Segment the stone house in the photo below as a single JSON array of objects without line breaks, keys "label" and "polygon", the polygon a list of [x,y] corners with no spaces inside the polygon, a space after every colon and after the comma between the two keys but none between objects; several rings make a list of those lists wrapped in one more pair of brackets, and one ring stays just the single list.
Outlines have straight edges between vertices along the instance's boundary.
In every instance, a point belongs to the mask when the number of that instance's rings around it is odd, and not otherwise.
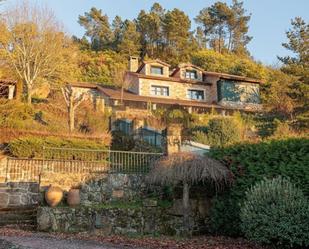
[{"label": "stone house", "polygon": [[136,130],[138,127],[145,126],[145,119],[151,115],[151,111],[159,109],[166,109],[175,106],[179,106],[189,112],[204,113],[209,112],[214,109],[223,115],[227,115],[235,111],[248,112],[256,112],[261,111],[262,107],[260,100],[259,88],[261,83],[259,80],[240,76],[222,73],[206,71],[199,67],[188,63],[183,63],[172,69],[170,65],[159,60],[149,60],[139,63],[138,57],[131,57],[129,61],[129,71],[126,72],[125,79],[126,90],[122,91],[118,88],[108,87],[99,84],[81,83],[71,83],[74,88],[80,92],[88,92],[92,99],[95,107],[99,106],[110,109],[113,113],[112,124],[117,120],[121,120],[120,129],[125,131],[130,130]]}]

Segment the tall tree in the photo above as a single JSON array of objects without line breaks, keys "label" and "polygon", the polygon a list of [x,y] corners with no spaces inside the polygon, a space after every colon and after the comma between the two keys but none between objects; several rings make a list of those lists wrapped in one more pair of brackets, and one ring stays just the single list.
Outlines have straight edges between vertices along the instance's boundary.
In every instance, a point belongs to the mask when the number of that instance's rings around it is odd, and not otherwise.
[{"label": "tall tree", "polygon": [[121,17],[117,15],[114,19],[112,23],[113,41],[112,48],[117,51],[117,49],[120,43],[121,42],[123,29],[124,23],[121,18]]},{"label": "tall tree", "polygon": [[96,51],[103,50],[109,48],[110,48],[113,37],[113,35],[108,18],[108,16],[103,14],[101,9],[100,11],[94,7],[92,7],[90,11],[84,13],[84,16],[80,15],[78,23],[86,29],[85,35],[90,38],[92,47],[92,49]]},{"label": "tall tree", "polygon": [[6,61],[15,71],[23,83],[24,90],[27,98],[27,102],[31,103],[32,94],[35,87],[39,84],[40,80],[46,78],[54,80],[60,77],[65,70],[64,68],[68,63],[73,53],[71,40],[66,37],[56,20],[52,11],[46,8],[39,7],[34,5],[33,6],[23,3],[21,5],[17,5],[8,10],[3,14],[0,26],[0,51],[2,56],[2,60]]},{"label": "tall tree", "polygon": [[127,56],[127,57],[140,54],[140,47],[141,49],[140,42],[140,34],[137,32],[135,23],[131,21],[127,20],[123,23],[123,28],[120,42],[119,43],[117,48],[120,53]]},{"label": "tall tree", "polygon": [[162,34],[162,21],[164,17],[165,11],[160,4],[156,3],[152,7],[149,13],[142,9],[135,21],[137,26],[137,30],[141,36],[142,54],[142,58],[146,55],[153,58],[156,57],[160,57],[162,50],[163,41]]},{"label": "tall tree", "polygon": [[292,27],[286,33],[289,42],[283,44],[284,47],[292,52],[294,54],[291,56],[279,57],[280,61],[282,61],[284,65],[283,64],[282,70],[287,73],[291,74],[297,77],[299,79],[293,84],[294,94],[294,98],[298,103],[299,106],[298,111],[299,117],[303,119],[305,127],[309,127],[309,24],[304,21],[301,17],[297,17],[291,21]]},{"label": "tall tree", "polygon": [[190,59],[190,55],[193,50],[196,44],[191,31],[190,30],[191,26],[191,22],[188,16],[182,11],[178,9],[173,9],[172,11],[168,11],[165,15],[163,25],[163,32],[165,44],[164,59],[172,64],[177,64],[182,61],[187,61]]},{"label": "tall tree", "polygon": [[229,22],[229,43],[228,50],[238,54],[246,54],[250,53],[248,52],[246,47],[248,43],[252,40],[252,36],[248,36],[249,26],[248,24],[251,18],[251,14],[247,15],[246,16],[246,11],[243,6],[243,1],[233,0],[233,4],[231,6],[231,10],[233,11],[233,15]]},{"label": "tall tree", "polygon": [[205,37],[208,41],[210,47],[211,47],[216,51],[221,53],[225,51],[231,52],[242,53],[247,53],[246,46],[252,38],[247,35],[249,27],[248,28],[248,23],[250,20],[250,15],[246,15],[246,11],[243,7],[243,1],[233,0],[233,4],[229,6],[225,3],[219,1],[213,4],[212,6],[202,9],[199,14],[194,20],[200,25],[199,27],[203,29]]}]

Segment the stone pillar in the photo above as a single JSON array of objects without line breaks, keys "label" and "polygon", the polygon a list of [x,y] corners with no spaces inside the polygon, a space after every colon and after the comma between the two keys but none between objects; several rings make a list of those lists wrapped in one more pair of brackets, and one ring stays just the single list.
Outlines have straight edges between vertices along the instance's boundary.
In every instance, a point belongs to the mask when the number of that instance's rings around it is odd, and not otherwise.
[{"label": "stone pillar", "polygon": [[166,147],[166,151],[167,155],[174,153],[180,152],[181,144],[181,139],[182,125],[180,124],[170,124],[167,128]]}]

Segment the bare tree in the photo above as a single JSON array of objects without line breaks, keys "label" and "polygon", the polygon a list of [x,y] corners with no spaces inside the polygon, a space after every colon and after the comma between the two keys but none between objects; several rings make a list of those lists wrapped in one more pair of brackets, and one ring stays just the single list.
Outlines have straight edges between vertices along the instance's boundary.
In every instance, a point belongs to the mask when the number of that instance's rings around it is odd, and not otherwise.
[{"label": "bare tree", "polygon": [[185,233],[190,234],[191,227],[189,217],[190,211],[189,198],[190,186],[196,183],[209,181],[214,183],[217,186],[228,182],[232,179],[230,171],[223,165],[219,162],[208,157],[186,152],[181,152],[177,153],[174,153],[168,156],[163,157],[152,164],[152,169],[147,178],[151,184],[170,185],[175,185],[182,184],[183,188],[183,212]]},{"label": "bare tree", "polygon": [[115,85],[121,89],[121,93],[120,100],[121,104],[123,104],[124,92],[126,90],[129,88],[131,83],[127,77],[126,68],[123,64],[115,64],[112,70],[114,85]]},{"label": "bare tree", "polygon": [[64,52],[70,45],[70,41],[62,31],[52,11],[45,7],[31,6],[25,2],[4,12],[0,21],[0,30],[1,34],[0,41],[0,52],[3,56],[4,60],[13,68],[22,81],[28,104],[31,100],[33,90],[39,82],[39,78],[52,78],[57,77],[57,71],[59,67],[63,66],[64,62]]},{"label": "bare tree", "polygon": [[68,84],[66,84],[65,87],[61,88],[67,107],[68,113],[68,120],[69,128],[70,132],[74,131],[75,127],[75,111],[78,106],[84,101],[86,96],[85,93],[80,93],[76,92],[72,86]]}]

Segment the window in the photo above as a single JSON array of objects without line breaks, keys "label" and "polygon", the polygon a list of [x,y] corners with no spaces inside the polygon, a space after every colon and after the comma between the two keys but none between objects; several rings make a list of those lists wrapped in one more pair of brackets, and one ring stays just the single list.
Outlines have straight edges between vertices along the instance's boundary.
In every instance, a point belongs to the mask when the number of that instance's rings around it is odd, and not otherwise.
[{"label": "window", "polygon": [[220,100],[227,101],[235,102],[250,103],[258,104],[260,103],[260,99],[259,88],[258,84],[250,84],[238,81],[225,80],[222,80],[218,81],[218,101],[222,101]]},{"label": "window", "polygon": [[151,66],[151,74],[159,75],[163,75],[163,67],[155,66]]},{"label": "window", "polygon": [[151,95],[164,96],[169,96],[169,89],[168,87],[160,86],[151,86]]},{"label": "window", "polygon": [[204,91],[202,90],[188,90],[188,94],[187,92],[188,96],[186,96],[190,99],[195,100],[204,100]]},{"label": "window", "polygon": [[125,134],[129,135],[131,132],[133,128],[133,124],[131,120],[117,120],[116,124],[117,130],[123,132]]},{"label": "window", "polygon": [[186,70],[185,77],[185,78],[190,79],[197,79],[197,71],[193,70]]}]

